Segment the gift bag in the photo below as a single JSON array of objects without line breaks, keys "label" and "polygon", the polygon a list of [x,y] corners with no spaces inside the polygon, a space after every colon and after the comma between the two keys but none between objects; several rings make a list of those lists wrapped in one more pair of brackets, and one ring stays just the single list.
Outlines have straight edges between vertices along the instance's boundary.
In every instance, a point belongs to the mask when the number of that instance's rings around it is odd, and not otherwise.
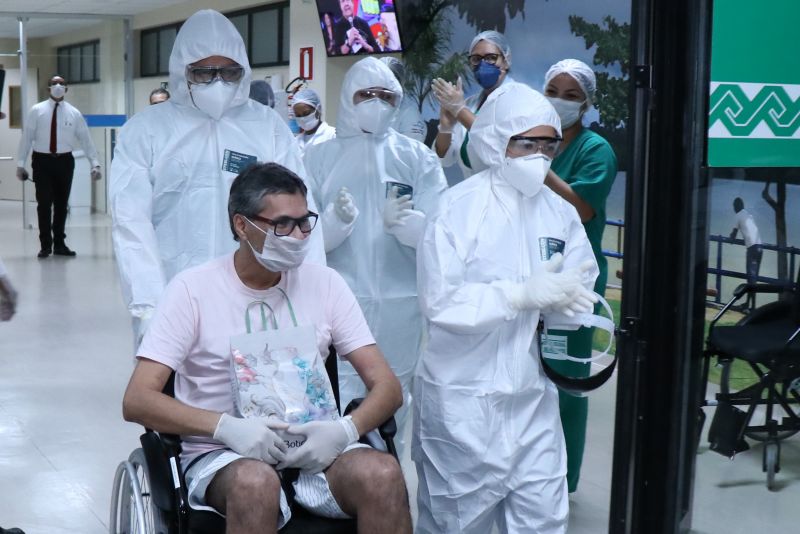
[{"label": "gift bag", "polygon": [[[281,290],[287,301],[293,325],[289,327],[280,328],[271,307],[266,302],[256,301],[250,304],[245,312],[246,333],[231,338],[233,398],[236,409],[241,417],[276,416],[285,422],[293,424],[319,420],[331,420],[340,418],[330,381],[317,347],[315,329],[311,326],[299,326],[292,306],[286,294]],[[259,311],[263,330],[252,332],[250,313]],[[268,322],[267,309],[270,315]]]}]

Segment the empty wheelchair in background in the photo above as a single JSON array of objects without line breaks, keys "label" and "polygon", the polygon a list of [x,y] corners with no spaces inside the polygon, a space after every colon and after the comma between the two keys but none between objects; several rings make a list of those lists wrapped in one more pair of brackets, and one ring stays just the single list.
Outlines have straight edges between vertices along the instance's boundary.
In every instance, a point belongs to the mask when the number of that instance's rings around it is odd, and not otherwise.
[{"label": "empty wheelchair in background", "polygon": [[[780,469],[781,442],[800,431],[800,273],[797,282],[784,285],[768,284],[743,284],[736,289],[733,297],[712,320],[706,342],[703,385],[707,383],[710,361],[715,356],[721,369],[720,391],[716,396],[716,403],[710,402],[705,405],[717,405],[708,436],[711,450],[732,458],[738,453],[750,449],[748,439],[763,443],[762,467],[767,476],[767,487],[771,490],[776,489],[775,478]],[[734,325],[717,325],[720,318],[745,295],[775,293],[780,300],[756,308]],[[736,377],[737,371],[745,376]]]},{"label": "empty wheelchair in background", "polygon": [[[192,510],[188,505],[187,489],[180,463],[181,442],[178,436],[158,433],[147,428],[140,438],[142,447],[134,450],[126,461],[121,462],[115,474],[112,493],[109,529],[110,534],[225,534],[225,519],[211,512]],[[294,502],[294,490],[292,484],[299,474],[298,470],[287,469],[282,472],[282,486],[290,504],[292,515],[290,521],[280,530],[281,534],[355,534],[357,530],[356,519],[332,519],[315,516]],[[394,440],[396,425],[393,416],[377,430],[361,440],[380,450],[384,450],[397,458]],[[336,401],[339,406],[337,359],[333,350],[326,360],[326,368],[330,377]],[[362,399],[356,399],[350,403],[345,411],[345,415],[357,407]],[[164,392],[172,395],[174,383],[174,372]]]}]

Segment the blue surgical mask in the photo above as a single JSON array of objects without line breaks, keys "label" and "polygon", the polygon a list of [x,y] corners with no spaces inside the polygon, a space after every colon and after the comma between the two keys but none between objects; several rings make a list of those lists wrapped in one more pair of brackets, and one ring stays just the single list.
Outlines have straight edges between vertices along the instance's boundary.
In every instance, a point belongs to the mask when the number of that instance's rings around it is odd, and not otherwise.
[{"label": "blue surgical mask", "polygon": [[495,86],[500,76],[501,72],[500,68],[496,65],[487,62],[482,60],[479,65],[474,71],[475,78],[479,85],[485,89],[489,89]]}]

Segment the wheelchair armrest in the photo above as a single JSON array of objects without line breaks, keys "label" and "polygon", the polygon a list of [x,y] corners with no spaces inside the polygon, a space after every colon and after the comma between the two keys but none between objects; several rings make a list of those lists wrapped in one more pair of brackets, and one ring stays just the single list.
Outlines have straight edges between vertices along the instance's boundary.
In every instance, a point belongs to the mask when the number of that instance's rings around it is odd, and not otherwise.
[{"label": "wheelchair armrest", "polygon": [[[152,501],[160,509],[165,512],[179,512],[185,504],[180,489],[184,484],[180,469],[180,458],[181,449],[179,437],[173,435],[156,433],[152,430],[148,430],[140,436],[140,440],[147,464]],[[174,475],[177,471],[179,478],[179,486],[174,480]]]}]

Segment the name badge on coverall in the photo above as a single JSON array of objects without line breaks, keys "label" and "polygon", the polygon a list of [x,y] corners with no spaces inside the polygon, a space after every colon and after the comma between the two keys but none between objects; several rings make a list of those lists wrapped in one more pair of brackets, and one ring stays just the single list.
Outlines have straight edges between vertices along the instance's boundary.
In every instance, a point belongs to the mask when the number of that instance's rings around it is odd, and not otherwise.
[{"label": "name badge on coverall", "polygon": [[229,149],[225,149],[222,165],[222,170],[235,174],[239,174],[252,164],[257,162],[257,157],[255,156],[237,152]]},{"label": "name badge on coverall", "polygon": [[542,261],[548,261],[554,254],[559,253],[563,255],[565,248],[565,241],[560,239],[549,237],[541,237],[539,240],[540,257]]}]

